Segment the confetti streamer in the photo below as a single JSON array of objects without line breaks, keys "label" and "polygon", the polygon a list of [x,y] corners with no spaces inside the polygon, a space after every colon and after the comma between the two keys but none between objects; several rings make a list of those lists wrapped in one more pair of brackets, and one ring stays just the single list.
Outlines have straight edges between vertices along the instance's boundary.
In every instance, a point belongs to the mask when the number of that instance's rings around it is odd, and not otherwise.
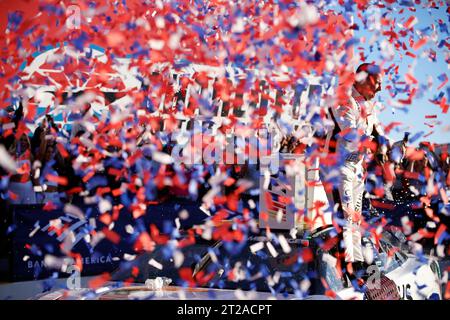
[{"label": "confetti streamer", "polygon": [[[8,189],[8,184],[29,172],[34,175],[35,190],[47,197],[42,208],[48,215],[61,210],[61,218],[46,229],[60,241],[46,251],[61,252],[74,260],[81,271],[85,260],[76,250],[78,243],[89,246],[90,254],[96,253],[96,245],[130,246],[129,252],[122,251],[117,259],[135,262],[140,253],[162,248],[163,258],[148,259],[148,266],[165,272],[167,257],[171,259],[185,285],[195,286],[212,276],[204,273],[193,279],[191,269],[183,267],[197,241],[219,241],[222,247],[212,249],[210,255],[214,267],[248,247],[255,258],[266,260],[292,255],[287,260],[293,272],[316,258],[310,247],[310,239],[297,239],[304,246],[298,258],[292,240],[304,235],[296,230],[282,235],[261,224],[285,223],[288,212],[293,212],[294,220],[308,228],[316,224],[328,224],[337,233],[342,231],[343,223],[334,217],[326,219],[333,209],[323,201],[314,201],[299,208],[299,203],[318,189],[326,192],[339,183],[339,172],[345,158],[326,151],[328,127],[332,125],[327,109],[347,105],[354,81],[365,81],[367,73],[353,74],[360,62],[377,62],[383,71],[383,82],[374,113],[380,112],[386,122],[379,128],[399,141],[405,129],[411,132],[404,157],[400,150],[389,150],[387,139],[357,141],[359,149],[370,151],[365,159],[367,201],[379,215],[380,222],[364,221],[360,228],[374,236],[378,247],[381,233],[392,222],[388,215],[403,210],[396,218],[408,239],[417,244],[431,242],[448,256],[448,237],[445,213],[448,205],[448,153],[443,144],[423,143],[446,136],[450,93],[445,67],[450,63],[447,18],[449,12],[439,6],[444,2],[390,1],[375,4],[368,1],[311,2],[307,1],[243,1],[238,3],[218,1],[114,1],[72,2],[83,13],[78,21],[66,16],[67,2],[29,4],[30,12],[8,11],[2,46],[6,55],[1,63],[0,165],[5,171],[0,178],[1,196],[7,201],[22,201],[23,193]],[[295,179],[301,176],[298,165],[282,163],[276,176],[263,166],[261,146],[268,146],[267,155],[277,154],[277,147],[289,136],[302,142],[294,152],[305,156],[305,166],[312,167],[312,158],[327,168],[330,181],[309,180],[301,194],[296,194]],[[250,261],[229,266],[223,273],[235,282],[256,274],[279,291],[291,290],[300,297],[310,289],[313,279],[306,279],[300,283],[296,276],[273,272],[251,265]],[[27,231],[27,260],[33,252],[45,256],[50,265],[61,269],[62,262],[44,254],[44,249],[33,244],[43,228],[32,223]],[[27,160],[20,150],[27,142],[15,143],[24,135],[31,139],[30,147],[40,151]],[[100,294],[111,275],[105,273],[88,284]],[[331,255],[323,261],[341,272],[340,257]],[[360,140],[362,133],[345,130],[340,135],[348,139]],[[264,232],[268,239],[250,242],[250,233]],[[337,239],[321,242],[322,250],[336,246]],[[386,152],[388,160],[380,164],[376,155],[378,151]],[[55,192],[62,201],[57,201],[44,191],[44,185]],[[251,155],[262,172],[252,173]],[[143,269],[135,266],[129,272],[136,278]],[[393,190],[395,201],[386,200],[388,189]],[[325,284],[326,296],[338,295]],[[237,298],[252,297],[237,290]],[[274,135],[265,138],[261,128]]]}]

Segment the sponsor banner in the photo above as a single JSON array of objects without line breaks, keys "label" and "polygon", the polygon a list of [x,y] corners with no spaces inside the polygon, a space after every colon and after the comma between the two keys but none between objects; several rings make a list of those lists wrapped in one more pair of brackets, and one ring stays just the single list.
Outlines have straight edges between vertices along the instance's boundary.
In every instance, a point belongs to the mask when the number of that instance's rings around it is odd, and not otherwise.
[{"label": "sponsor banner", "polygon": [[[11,248],[11,275],[13,281],[24,280],[41,279],[53,276],[63,277],[72,274],[74,267],[82,266],[81,275],[93,275],[112,271],[117,268],[122,261],[138,253],[134,250],[138,234],[145,232],[152,234],[156,229],[158,233],[171,233],[175,228],[182,229],[203,221],[207,216],[200,208],[199,203],[185,199],[159,204],[149,205],[143,215],[135,219],[131,213],[125,209],[119,210],[116,216],[102,215],[97,206],[78,205],[50,211],[44,210],[42,205],[24,205],[12,207],[12,218],[13,222],[9,232]],[[187,214],[181,215],[184,219],[179,218],[181,210],[186,210]]]}]

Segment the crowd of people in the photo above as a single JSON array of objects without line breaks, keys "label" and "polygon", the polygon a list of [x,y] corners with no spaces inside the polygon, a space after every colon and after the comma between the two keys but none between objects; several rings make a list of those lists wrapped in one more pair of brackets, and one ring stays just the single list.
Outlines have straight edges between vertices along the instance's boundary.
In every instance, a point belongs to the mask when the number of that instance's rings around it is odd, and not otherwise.
[{"label": "crowd of people", "polygon": [[[103,199],[113,204],[123,203],[126,207],[136,205],[135,202],[162,201],[172,194],[186,195],[189,184],[185,183],[187,171],[153,160],[153,151],[165,151],[169,145],[162,145],[162,138],[157,136],[151,126],[140,125],[133,120],[123,122],[123,127],[110,127],[106,124],[91,130],[86,129],[86,124],[98,121],[88,102],[77,114],[72,114],[72,121],[63,127],[55,122],[52,116],[48,114],[44,115],[34,130],[28,130],[22,104],[15,108],[9,108],[9,112],[4,112],[0,122],[4,123],[0,141],[16,168],[14,172],[1,168],[2,181],[1,186],[2,199],[12,205],[29,205],[36,204],[45,205],[49,208],[57,207],[65,203],[87,204],[90,198],[97,197],[92,203],[99,204]],[[202,186],[198,186],[196,190],[202,190]]]},{"label": "crowd of people", "polygon": [[426,195],[439,196],[439,189],[447,190],[450,185],[449,164],[449,145],[438,145],[427,142],[421,142],[417,148],[415,148],[415,152],[418,156],[416,159],[412,158],[404,160],[399,167],[399,173],[396,180],[396,184],[393,187],[394,200],[399,201],[404,201],[418,199]]},{"label": "crowd of people", "polygon": [[[44,115],[35,129],[31,131],[27,128],[23,113],[23,106],[21,102],[17,108],[10,108],[9,113],[3,114],[2,124],[14,123],[13,128],[3,129],[0,142],[10,157],[15,163],[16,168],[15,172],[8,172],[2,167],[2,198],[12,205],[27,205],[40,204],[57,206],[65,202],[74,201],[84,189],[81,172],[77,173],[73,163],[78,153],[77,145],[73,145],[72,149],[68,148],[66,143],[58,145],[58,139],[63,138],[67,131],[63,134],[60,127],[55,122],[52,116],[48,114]],[[75,137],[80,137],[85,132],[81,126],[74,125],[72,129]]]},{"label": "crowd of people", "polygon": [[50,115],[46,115],[30,137],[24,129],[22,121],[23,115],[23,107],[21,104],[14,112],[13,118],[14,128],[9,132],[3,132],[2,137],[2,143],[10,156],[15,161],[17,169],[15,173],[8,176],[4,174],[3,179],[9,179],[7,186],[7,198],[10,204],[42,204],[51,201],[58,204],[64,196],[63,190],[58,182],[58,177],[70,175],[71,167],[69,163],[62,157],[56,146],[56,141],[58,130],[57,126]]},{"label": "crowd of people", "polygon": [[[17,108],[10,108],[9,113],[4,112],[2,118],[3,127],[1,131],[0,142],[16,164],[17,170],[12,175],[2,171],[1,189],[6,200],[11,204],[45,204],[49,202],[55,204],[66,201],[71,201],[85,191],[95,192],[95,188],[90,188],[85,175],[96,165],[74,165],[74,159],[86,152],[88,161],[99,156],[92,154],[93,150],[79,142],[83,137],[95,143],[108,144],[101,156],[99,170],[94,170],[94,176],[99,175],[106,179],[101,185],[112,190],[119,188],[124,176],[118,177],[114,174],[117,170],[108,170],[111,166],[120,171],[124,158],[131,156],[133,152],[140,148],[144,156],[139,158],[130,168],[132,173],[139,172],[144,178],[146,169],[153,167],[153,174],[158,169],[148,162],[151,158],[151,144],[155,142],[154,148],[163,141],[149,141],[155,138],[148,128],[130,126],[127,130],[120,130],[125,139],[133,139],[135,148],[126,154],[122,154],[114,141],[107,141],[108,137],[115,137],[114,133],[100,134],[94,138],[92,132],[87,132],[79,120],[61,130],[49,114],[45,115],[33,131],[27,130],[22,103]],[[394,200],[388,189],[391,189],[396,197],[406,197],[415,192],[415,196],[426,194],[427,185],[432,180],[435,185],[448,186],[448,152],[445,148],[436,155],[432,144],[422,144],[417,149],[418,153],[422,152],[424,156],[419,159],[404,158],[396,167],[398,176],[393,183],[382,181],[388,188],[379,185],[381,179],[367,179],[366,191],[373,191],[382,188],[386,191],[385,195],[388,200]],[[156,179],[152,186],[146,185],[149,200],[156,200],[156,189],[162,189],[160,185],[155,189]],[[89,104],[79,113],[80,120],[89,110]],[[66,137],[65,142],[58,145],[58,139]],[[334,155],[331,148],[326,156]],[[335,119],[339,125],[340,114]],[[158,146],[163,151],[165,146]],[[145,143],[145,139],[151,139]],[[166,170],[165,175],[169,174]]]}]

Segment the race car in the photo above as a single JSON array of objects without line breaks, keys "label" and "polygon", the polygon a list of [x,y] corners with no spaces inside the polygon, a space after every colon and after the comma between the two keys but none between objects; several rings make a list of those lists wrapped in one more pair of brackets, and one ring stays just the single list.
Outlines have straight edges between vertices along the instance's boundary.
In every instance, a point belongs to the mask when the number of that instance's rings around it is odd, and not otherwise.
[{"label": "race car", "polygon": [[[442,299],[440,280],[441,274],[439,264],[430,257],[418,257],[405,250],[405,240],[400,232],[394,229],[383,232],[378,246],[369,238],[363,239],[367,257],[371,255],[372,261],[367,269],[365,285],[360,287],[340,272],[337,259],[333,257],[340,237],[331,226],[316,232],[307,239],[287,239],[283,233],[266,235],[262,233],[249,235],[247,240],[240,244],[233,241],[214,241],[195,236],[195,243],[174,251],[174,244],[157,246],[153,252],[145,252],[132,261],[124,262],[111,276],[108,282],[97,287],[69,290],[58,290],[37,296],[38,299],[169,299],[175,298],[190,299],[306,299],[409,300]],[[189,237],[183,236],[178,241],[186,241]]]}]

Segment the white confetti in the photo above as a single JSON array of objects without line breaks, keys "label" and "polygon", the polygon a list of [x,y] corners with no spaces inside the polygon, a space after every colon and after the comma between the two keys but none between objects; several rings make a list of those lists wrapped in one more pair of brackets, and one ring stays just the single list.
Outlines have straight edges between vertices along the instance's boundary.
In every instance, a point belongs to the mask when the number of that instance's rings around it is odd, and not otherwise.
[{"label": "white confetti", "polygon": [[202,235],[201,235],[203,239],[207,240],[211,240],[212,238],[212,231],[213,231],[211,227],[205,226],[204,231],[203,229]]},{"label": "white confetti", "polygon": [[213,250],[209,250],[209,255],[213,263],[218,263],[218,259],[214,251]]},{"label": "white confetti", "polygon": [[206,215],[211,216],[211,212],[206,208],[203,206],[203,204],[200,206],[200,210],[206,214]]},{"label": "white confetti", "polygon": [[105,236],[103,232],[97,232],[96,234],[92,236],[91,245],[94,249],[98,243],[105,238]]},{"label": "white confetti", "polygon": [[297,238],[297,234],[298,232],[297,228],[292,228],[291,230],[290,228],[289,236],[290,234],[291,238],[295,239]]},{"label": "white confetti", "polygon": [[86,138],[83,136],[80,137],[80,142],[87,148],[92,150],[96,150],[97,149],[95,144],[90,139]]},{"label": "white confetti", "polygon": [[288,243],[286,239],[283,235],[280,234],[278,238],[279,240],[279,242],[284,253],[289,253],[291,252],[291,248]]},{"label": "white confetti", "polygon": [[426,227],[432,229],[436,228],[437,226],[435,222],[433,221],[429,221],[426,223]]},{"label": "white confetti", "polygon": [[11,173],[16,173],[17,167],[17,166],[14,160],[11,156],[7,151],[3,145],[0,145],[0,165],[6,170]]},{"label": "white confetti", "polygon": [[363,82],[367,77],[368,73],[364,71],[360,72],[355,75],[355,81],[359,82]]},{"label": "white confetti", "polygon": [[81,209],[74,205],[70,204],[66,204],[64,207],[64,212],[68,215],[81,220],[85,220],[85,218],[84,214]]},{"label": "white confetti", "polygon": [[112,205],[109,201],[105,199],[101,199],[98,205],[100,213],[104,213],[110,211],[112,209]]},{"label": "white confetti", "polygon": [[185,220],[189,218],[189,214],[187,210],[186,209],[182,209],[184,210],[180,211],[179,216],[180,219]]},{"label": "white confetti", "polygon": [[300,8],[292,15],[287,19],[287,22],[293,27],[308,25],[316,23],[319,19],[320,16],[316,7],[312,5],[308,5],[303,3],[301,3]]},{"label": "white confetti", "polygon": [[136,257],[136,255],[129,254],[125,253],[123,257],[126,261],[131,261],[135,259]]},{"label": "white confetti", "polygon": [[364,245],[362,249],[363,256],[367,264],[371,265],[374,259],[374,255],[373,248],[369,245]]},{"label": "white confetti", "polygon": [[45,192],[47,189],[47,185],[45,184],[37,186],[35,186],[33,188],[34,192],[41,193],[41,192]]},{"label": "white confetti", "polygon": [[276,271],[274,275],[273,280],[276,285],[277,282],[278,284],[281,277],[281,273],[277,271]]},{"label": "white confetti", "polygon": [[264,244],[263,242],[259,242],[257,243],[256,243],[250,246],[250,249],[253,254],[260,250],[264,248]]},{"label": "white confetti", "polygon": [[184,255],[179,251],[175,251],[173,255],[174,261],[174,266],[177,268],[179,268],[182,264],[184,261]]},{"label": "white confetti", "polygon": [[181,37],[180,33],[175,33],[171,35],[169,39],[168,45],[170,49],[174,50],[178,48],[180,44]]},{"label": "white confetti", "polygon": [[14,122],[11,122],[3,124],[3,131],[9,130],[15,128],[15,124]]},{"label": "white confetti", "polygon": [[234,33],[240,33],[244,32],[245,28],[245,22],[243,17],[238,17],[236,20],[236,21],[232,26],[231,32]]},{"label": "white confetti", "polygon": [[409,235],[412,233],[412,229],[410,224],[409,221],[409,217],[407,216],[403,216],[401,219],[401,221],[403,229],[404,234],[408,236]]},{"label": "white confetti", "polygon": [[38,224],[29,234],[29,236],[30,238],[34,236],[36,232],[40,229],[40,227]]},{"label": "white confetti", "polygon": [[107,287],[102,287],[98,289],[95,291],[96,296],[97,295],[98,295],[102,293],[106,292],[110,289]]},{"label": "white confetti", "polygon": [[300,288],[302,292],[307,292],[311,285],[311,281],[310,283],[309,279],[306,279],[302,280],[300,284]]},{"label": "white confetti", "polygon": [[160,270],[164,269],[163,268],[162,264],[158,262],[152,258],[148,263],[150,265]]},{"label": "white confetti", "polygon": [[44,265],[48,268],[54,269],[56,270],[60,270],[64,272],[67,270],[68,265],[70,265],[73,261],[73,259],[69,258],[62,258],[47,254],[44,258]]},{"label": "white confetti", "polygon": [[281,223],[283,216],[283,212],[280,208],[277,212],[276,219],[278,223]]},{"label": "white confetti", "polygon": [[148,41],[150,48],[158,51],[162,50],[164,47],[165,42],[162,40],[157,40],[153,39]]},{"label": "white confetti", "polygon": [[276,250],[270,242],[267,242],[266,244],[267,246],[269,251],[274,258],[275,258],[279,255],[278,254]]},{"label": "white confetti", "polygon": [[173,158],[168,154],[162,152],[154,151],[152,155],[153,160],[162,164],[172,164],[173,162]]},{"label": "white confetti", "polygon": [[445,257],[445,246],[441,244],[436,247],[436,252],[437,256],[441,257]]},{"label": "white confetti", "polygon": [[165,27],[165,21],[163,17],[161,16],[157,16],[155,19],[155,23],[158,28],[160,29],[164,29]]},{"label": "white confetti", "polygon": [[40,175],[40,168],[36,168],[34,172],[34,179],[39,179]]},{"label": "white confetti", "polygon": [[134,229],[132,225],[129,224],[125,226],[125,230],[128,234],[132,234],[134,233]]}]

